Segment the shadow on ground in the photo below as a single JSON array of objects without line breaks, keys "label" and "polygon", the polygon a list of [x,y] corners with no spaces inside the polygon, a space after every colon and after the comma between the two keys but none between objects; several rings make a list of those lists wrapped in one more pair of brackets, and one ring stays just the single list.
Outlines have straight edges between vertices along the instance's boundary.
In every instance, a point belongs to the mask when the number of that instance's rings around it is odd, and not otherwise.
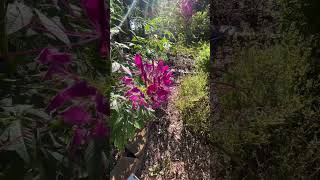
[{"label": "shadow on ground", "polygon": [[[183,123],[182,119],[180,118],[179,113],[174,104],[177,97],[179,80],[179,74],[177,74],[175,78],[175,85],[169,101],[165,108],[156,112],[156,119],[148,124],[148,128],[149,132],[146,150],[141,167],[137,174],[142,179],[193,179],[191,180],[200,179],[215,179],[214,162],[213,148],[203,143],[200,139],[193,135]],[[183,67],[175,66],[174,68],[182,70],[188,66]],[[179,61],[175,61],[175,65],[179,63]],[[185,62],[185,59],[180,58]]]}]

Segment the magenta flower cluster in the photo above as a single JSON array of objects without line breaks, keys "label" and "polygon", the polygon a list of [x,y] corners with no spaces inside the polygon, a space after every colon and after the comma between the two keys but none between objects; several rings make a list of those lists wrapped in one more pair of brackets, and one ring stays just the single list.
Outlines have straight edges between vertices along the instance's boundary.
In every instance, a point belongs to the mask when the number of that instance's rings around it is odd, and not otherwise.
[{"label": "magenta flower cluster", "polygon": [[156,109],[160,107],[163,103],[167,101],[171,91],[172,79],[173,75],[168,66],[164,65],[164,61],[160,60],[157,62],[148,63],[143,61],[141,56],[137,54],[135,57],[135,66],[138,68],[137,75],[142,80],[143,84],[141,85],[135,82],[133,78],[125,75],[122,79],[123,83],[129,88],[125,95],[132,103],[134,109],[141,107]]},{"label": "magenta flower cluster", "polygon": [[182,15],[188,20],[190,20],[191,16],[192,18],[193,12],[193,1],[191,0],[182,0],[180,3],[180,7]]},{"label": "magenta flower cluster", "polygon": [[73,151],[85,143],[91,138],[98,140],[102,140],[108,137],[109,129],[105,121],[106,116],[109,114],[109,105],[104,96],[94,87],[90,85],[87,81],[83,80],[75,74],[71,73],[68,69],[69,65],[72,61],[72,55],[67,53],[62,53],[55,49],[44,48],[37,59],[38,63],[48,66],[48,69],[43,79],[48,80],[56,76],[62,81],[68,80],[68,82],[73,82],[68,87],[57,93],[55,97],[50,102],[46,108],[46,111],[51,114],[55,112],[62,118],[65,124],[73,128],[73,137],[69,148]]},{"label": "magenta flower cluster", "polygon": [[100,54],[103,58],[104,57],[108,56],[110,49],[110,45],[109,40],[110,42],[110,35],[109,37],[110,32],[109,29],[110,29],[108,21],[109,21],[110,17],[109,8],[106,8],[105,1],[101,0],[81,0],[81,4],[84,11],[89,19],[91,23],[94,27],[97,34],[99,38],[99,48]]}]

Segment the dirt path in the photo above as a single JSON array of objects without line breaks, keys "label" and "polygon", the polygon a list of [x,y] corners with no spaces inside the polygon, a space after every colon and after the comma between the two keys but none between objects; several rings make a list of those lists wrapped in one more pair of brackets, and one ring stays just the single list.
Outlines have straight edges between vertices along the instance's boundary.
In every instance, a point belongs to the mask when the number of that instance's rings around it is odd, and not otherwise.
[{"label": "dirt path", "polygon": [[[157,119],[149,124],[149,134],[145,157],[139,174],[141,179],[215,179],[213,175],[214,173],[214,160],[211,152],[212,148],[204,144],[187,129],[184,124],[174,103],[177,97],[179,85],[179,74],[175,78],[175,85],[167,105],[164,109],[157,112],[156,115]],[[188,71],[188,67],[184,66],[176,66],[179,61],[175,61],[175,68],[186,71]],[[185,63],[187,59],[180,59]]]}]

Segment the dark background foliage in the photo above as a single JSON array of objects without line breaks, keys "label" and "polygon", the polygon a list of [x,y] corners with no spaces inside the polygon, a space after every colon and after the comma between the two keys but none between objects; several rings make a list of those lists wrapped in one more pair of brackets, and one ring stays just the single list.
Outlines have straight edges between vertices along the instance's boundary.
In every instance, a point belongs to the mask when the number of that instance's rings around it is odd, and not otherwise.
[{"label": "dark background foliage", "polygon": [[211,45],[213,50],[211,76],[211,119],[213,126],[210,131],[211,135],[210,139],[215,143],[222,145],[221,149],[230,153],[221,153],[221,175],[234,179],[317,179],[319,175],[319,120],[319,55],[318,51],[319,45],[319,10],[320,6],[319,1],[286,0],[274,1],[244,1],[226,1],[222,2],[212,1],[211,13],[214,33]]},{"label": "dark background foliage", "polygon": [[[91,178],[96,179],[106,176],[107,161],[109,150],[104,148],[105,152],[100,151],[102,147],[98,147],[91,141],[86,149],[81,149],[81,153],[72,154],[69,150],[69,143],[72,136],[72,129],[64,124],[57,114],[49,114],[44,110],[55,94],[68,86],[68,81],[61,82],[57,79],[46,81],[41,80],[47,69],[47,66],[40,66],[36,59],[41,50],[46,47],[55,47],[61,52],[72,53],[73,61],[70,66],[70,70],[97,87],[104,93],[108,94],[108,64],[99,55],[97,38],[92,38],[94,31],[92,25],[83,10],[79,1],[51,1],[47,0],[37,1],[18,1],[1,1],[1,7],[7,7],[1,10],[2,23],[1,25],[0,74],[0,157],[0,179],[87,179]],[[92,168],[94,164],[100,166],[100,168]]]}]

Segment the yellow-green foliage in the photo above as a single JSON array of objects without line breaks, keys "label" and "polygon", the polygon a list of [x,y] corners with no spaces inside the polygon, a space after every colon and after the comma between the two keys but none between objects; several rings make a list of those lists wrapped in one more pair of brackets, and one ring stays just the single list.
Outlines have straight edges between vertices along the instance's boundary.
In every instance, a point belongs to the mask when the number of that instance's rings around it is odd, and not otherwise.
[{"label": "yellow-green foliage", "polygon": [[175,44],[177,45],[173,47],[173,52],[175,55],[180,54],[190,55],[194,54],[194,49],[192,48],[185,47],[184,45],[177,43],[179,44]]},{"label": "yellow-green foliage", "polygon": [[209,100],[208,96],[207,75],[206,73],[198,73],[200,74],[186,76],[182,81],[179,92],[177,102],[176,100],[176,105],[180,111],[180,112],[185,123],[190,126],[196,131],[200,133],[202,132],[206,132],[209,127],[208,121],[209,113]]},{"label": "yellow-green foliage", "polygon": [[201,45],[196,49],[197,53],[193,56],[195,56],[196,63],[195,63],[197,71],[209,72],[210,60],[210,44],[207,42],[204,42],[199,44]]},{"label": "yellow-green foliage", "polygon": [[264,142],[266,137],[262,132],[264,128],[283,123],[284,118],[288,113],[293,112],[301,108],[300,98],[295,92],[295,86],[296,76],[305,72],[307,67],[304,64],[305,57],[299,55],[299,49],[293,47],[289,47],[285,45],[276,45],[267,49],[252,48],[245,50],[235,59],[236,63],[229,72],[231,73],[223,75],[223,82],[233,84],[235,88],[227,92],[220,92],[219,95],[222,108],[222,118],[226,121],[231,121],[238,126],[245,124],[248,129],[244,131],[240,131],[239,138],[243,138],[242,141],[246,141],[252,143],[260,143]]},{"label": "yellow-green foliage", "polygon": [[[299,44],[289,42],[285,42],[265,48],[255,47],[239,50],[240,53],[234,57],[234,65],[230,68],[228,73],[224,74],[220,81],[232,85],[233,89],[218,88],[218,94],[221,112],[220,113],[221,121],[215,123],[213,128],[208,132],[214,141],[219,142],[227,150],[243,161],[238,166],[234,166],[232,170],[233,177],[246,176],[246,179],[262,179],[266,178],[275,179],[312,179],[317,175],[313,173],[320,167],[320,160],[316,158],[319,147],[317,134],[320,123],[315,123],[319,118],[320,111],[317,102],[320,102],[318,96],[311,93],[316,94],[312,87],[318,86],[316,80],[318,75],[309,73],[314,68],[310,66],[310,49],[307,42],[297,40]],[[311,92],[306,95],[302,95],[304,91]],[[313,80],[310,86],[308,85],[311,77]]]},{"label": "yellow-green foliage", "polygon": [[192,33],[192,40],[195,42],[209,40],[210,38],[210,19],[208,13],[209,15],[209,8],[205,9],[206,10],[196,12],[194,16],[192,18],[191,26],[190,26]]}]

